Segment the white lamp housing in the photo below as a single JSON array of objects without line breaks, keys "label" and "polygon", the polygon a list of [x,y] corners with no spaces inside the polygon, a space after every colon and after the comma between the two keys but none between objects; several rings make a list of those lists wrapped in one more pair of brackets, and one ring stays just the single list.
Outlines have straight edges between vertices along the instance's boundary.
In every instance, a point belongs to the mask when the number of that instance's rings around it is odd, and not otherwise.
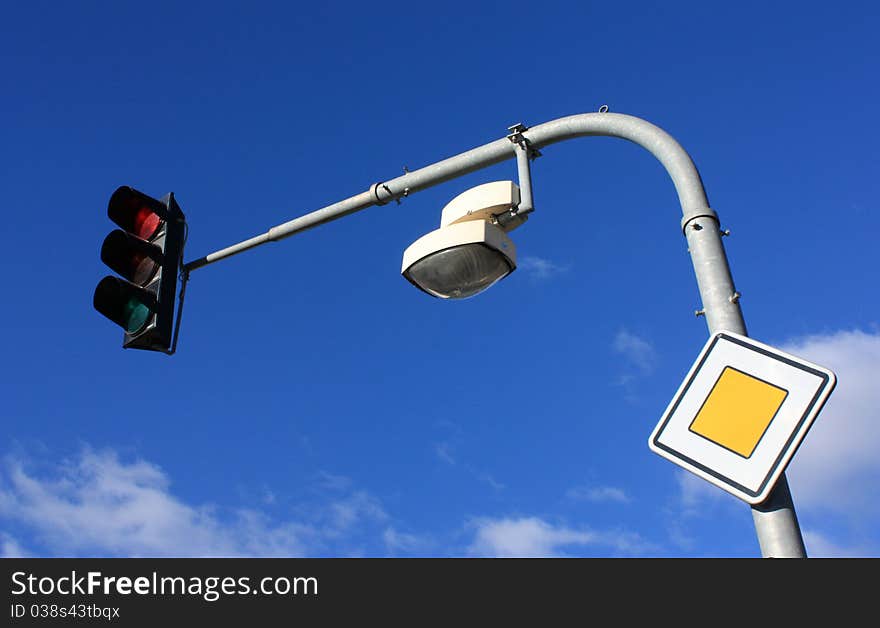
[{"label": "white lamp housing", "polygon": [[515,246],[503,228],[491,222],[494,216],[516,207],[519,202],[519,189],[512,181],[498,181],[471,188],[454,199],[443,209],[440,228],[421,237],[403,252],[402,275],[420,289],[438,298],[451,299],[465,298],[479,293],[509,274],[516,268]]}]

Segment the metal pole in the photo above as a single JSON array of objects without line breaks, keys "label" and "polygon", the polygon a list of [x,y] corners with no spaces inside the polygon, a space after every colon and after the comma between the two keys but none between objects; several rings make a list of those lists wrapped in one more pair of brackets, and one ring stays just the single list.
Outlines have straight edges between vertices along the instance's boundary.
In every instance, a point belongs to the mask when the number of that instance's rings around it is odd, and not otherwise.
[{"label": "metal pole", "polygon": [[[520,131],[528,147],[536,150],[561,141],[586,136],[610,136],[628,140],[645,148],[660,161],[673,181],[683,213],[681,225],[687,240],[710,334],[724,329],[746,336],[746,329],[724,249],[716,213],[710,208],[700,176],[690,157],[674,138],[658,127],[637,117],[603,111],[564,117]],[[268,242],[276,241],[375,205],[381,205],[517,156],[517,145],[503,138],[384,182],[375,184],[367,191],[276,226],[259,235],[185,264],[184,271],[188,272]],[[806,553],[787,482],[783,474],[767,501],[753,508],[753,518],[762,555],[766,557],[805,557]]]},{"label": "metal pole", "polygon": [[[710,334],[723,329],[745,335],[746,329],[739,303],[740,294],[735,291],[722,241],[718,219],[713,215],[696,216],[690,219],[686,216],[682,221],[696,275]],[[761,504],[752,507],[753,519],[762,555],[769,558],[806,558],[806,551],[786,478],[783,473],[767,500]]]}]

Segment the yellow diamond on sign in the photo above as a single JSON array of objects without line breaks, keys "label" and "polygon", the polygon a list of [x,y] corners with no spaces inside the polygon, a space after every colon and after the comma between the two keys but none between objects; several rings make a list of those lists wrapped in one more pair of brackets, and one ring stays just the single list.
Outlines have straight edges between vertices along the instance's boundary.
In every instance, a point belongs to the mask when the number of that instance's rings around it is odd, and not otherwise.
[{"label": "yellow diamond on sign", "polygon": [[728,366],[723,371],[688,429],[693,432],[745,458],[750,457],[788,394],[786,390],[768,383]]}]

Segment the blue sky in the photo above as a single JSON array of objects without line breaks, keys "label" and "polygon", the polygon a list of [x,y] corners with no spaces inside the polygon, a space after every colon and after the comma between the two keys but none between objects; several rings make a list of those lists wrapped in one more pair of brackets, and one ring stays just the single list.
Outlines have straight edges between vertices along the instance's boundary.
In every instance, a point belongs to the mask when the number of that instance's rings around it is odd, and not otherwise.
[{"label": "blue sky", "polygon": [[9,6],[0,29],[0,62],[5,88],[0,104],[0,177],[6,201],[2,261],[7,284],[0,322],[5,332],[0,489],[0,553],[9,556],[759,556],[749,506],[649,452],[647,439],[707,337],[673,186],[659,162],[634,144],[608,138],[584,138],[548,147],[532,167],[536,212],[513,234],[521,264],[514,274],[475,299],[444,303],[416,291],[398,274],[403,249],[437,225],[444,204],[473,185],[517,176],[511,161],[193,272],[177,356],[122,350],[120,330],[91,309],[93,287],[107,271],[97,255],[111,224],[105,206],[115,187],[127,184],[157,197],[173,190],[191,225],[186,258],[194,259],[401,174],[502,137],[513,122],[532,125],[601,107],[643,118],[670,132],[691,154],[729,237],[724,240],[751,336],[835,370],[840,383],[788,470],[809,554],[816,556],[880,556],[878,387],[880,363],[877,79],[879,10],[871,3],[718,3],[442,3],[328,3],[319,7],[284,3],[30,3]]}]

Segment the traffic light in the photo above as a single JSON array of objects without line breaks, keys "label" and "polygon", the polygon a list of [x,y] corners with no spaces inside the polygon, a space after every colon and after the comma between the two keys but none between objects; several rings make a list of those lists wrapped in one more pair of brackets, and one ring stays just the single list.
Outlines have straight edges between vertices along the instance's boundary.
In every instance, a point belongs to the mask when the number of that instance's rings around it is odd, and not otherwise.
[{"label": "traffic light", "polygon": [[122,186],[115,191],[109,200],[108,217],[121,228],[113,231],[105,238],[101,250],[101,260],[121,277],[107,276],[100,281],[95,290],[93,303],[96,310],[124,329],[123,347],[171,353],[174,322],[175,294],[178,272],[181,266],[186,232],[185,218],[171,192],[159,201],[127,186]]}]

